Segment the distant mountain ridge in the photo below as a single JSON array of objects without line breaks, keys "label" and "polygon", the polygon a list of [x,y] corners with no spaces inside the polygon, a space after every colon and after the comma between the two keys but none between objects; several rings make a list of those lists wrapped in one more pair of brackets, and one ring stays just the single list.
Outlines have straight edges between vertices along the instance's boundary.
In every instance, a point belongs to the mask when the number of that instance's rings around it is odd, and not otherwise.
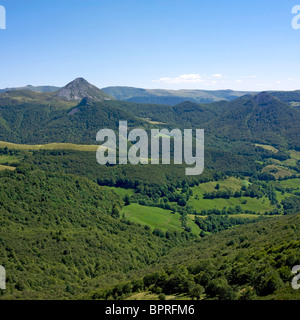
[{"label": "distant mountain ridge", "polygon": [[[187,101],[198,103],[206,104],[214,102],[225,101],[231,101],[246,95],[254,95],[260,92],[252,91],[218,90],[185,89],[179,90],[153,89],[148,89],[124,86],[111,86],[100,89],[92,85],[82,78],[77,78],[64,87],[50,86],[35,86],[29,85],[22,87],[0,89],[0,95],[7,92],[18,91],[31,91],[39,93],[54,93],[53,97],[67,101],[81,101],[84,97],[94,101],[119,100],[129,102],[155,104],[174,106]],[[300,89],[293,91],[267,91],[272,95],[294,107],[300,109]]]},{"label": "distant mountain ridge", "polygon": [[[138,103],[142,103],[161,104],[174,106],[187,101],[204,104],[222,101],[231,101],[246,95],[255,95],[259,93],[255,91],[245,91],[223,90],[202,90],[198,89],[192,90],[185,89],[179,90],[149,89],[136,88],[132,87],[113,86],[104,88],[101,90],[103,91],[119,100]],[[275,97],[286,103],[296,108],[300,108],[300,90],[296,90],[294,91],[267,91]]]},{"label": "distant mountain ridge", "polygon": [[175,105],[183,102],[188,101],[199,103],[208,103],[215,102],[223,100],[230,101],[247,94],[252,94],[256,92],[248,91],[220,90],[190,90],[186,89],[178,90],[152,89],[146,89],[130,87],[123,87],[117,86],[115,87],[108,87],[101,89],[103,91],[119,100],[131,102],[142,103],[162,104],[169,105]]},{"label": "distant mountain ridge", "polygon": [[27,90],[37,92],[45,92],[43,93],[50,92],[54,92],[60,90],[58,89],[62,89],[60,87],[52,86],[38,86],[26,85],[28,86],[20,87],[16,87],[10,88],[0,89],[0,94],[6,92],[12,91]]}]

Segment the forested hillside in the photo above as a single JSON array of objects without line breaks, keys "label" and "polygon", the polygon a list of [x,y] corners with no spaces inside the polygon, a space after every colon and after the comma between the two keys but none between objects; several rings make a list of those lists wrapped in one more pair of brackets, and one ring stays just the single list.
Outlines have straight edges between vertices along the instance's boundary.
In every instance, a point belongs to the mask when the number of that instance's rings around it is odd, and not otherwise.
[{"label": "forested hillside", "polygon": [[[291,283],[293,276],[291,272],[292,267],[300,263],[300,235],[299,231],[300,219],[299,215],[276,218],[218,233],[205,238],[174,249],[167,255],[159,260],[155,266],[146,270],[140,280],[139,284],[142,291],[151,292],[157,297],[161,295],[183,299],[191,298],[202,299],[239,300],[264,299],[279,299],[292,300],[300,298],[299,291],[293,289]],[[94,297],[104,297],[124,298],[135,299],[134,285],[138,280],[133,280],[126,286],[131,288],[131,293],[125,291],[125,285],[97,292]],[[144,294],[143,298],[147,299],[148,294]]]},{"label": "forested hillside", "polygon": [[[82,79],[71,83],[58,92],[35,92],[28,90],[15,90],[0,94],[0,264],[5,266],[7,273],[7,291],[0,291],[1,299],[135,299],[140,298],[165,299],[299,299],[299,294],[291,289],[291,268],[299,262],[300,163],[299,140],[300,111],[294,105],[297,94],[270,93],[250,94],[233,100],[202,104],[187,101],[173,106],[148,104],[111,100],[99,90]],[[127,120],[129,129],[142,128],[150,135],[152,128],[205,129],[205,170],[200,176],[185,176],[186,164],[152,165],[99,165],[96,160],[96,134],[100,129],[109,128],[117,131],[121,120]]]},{"label": "forested hillside", "polygon": [[174,245],[187,240],[187,236],[176,233],[168,240],[153,235],[151,231],[126,221],[120,221],[120,213],[124,201],[115,193],[99,186],[87,179],[76,176],[59,173],[48,173],[38,170],[31,170],[27,169],[1,173],[0,178],[0,216],[0,254],[1,264],[6,266],[7,274],[7,290],[0,293],[3,298],[49,298],[54,299],[78,297],[91,291],[97,287],[108,286],[121,280],[127,272],[145,267],[152,264],[156,259],[169,251]]}]

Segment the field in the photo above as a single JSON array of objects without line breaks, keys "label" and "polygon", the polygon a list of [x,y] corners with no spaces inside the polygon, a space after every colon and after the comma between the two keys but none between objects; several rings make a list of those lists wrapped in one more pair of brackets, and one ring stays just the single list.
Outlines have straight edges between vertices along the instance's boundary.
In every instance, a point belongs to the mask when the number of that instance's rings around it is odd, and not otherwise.
[{"label": "field", "polygon": [[270,159],[268,160],[268,164],[263,168],[262,172],[267,172],[275,176],[276,179],[286,177],[297,174],[297,173],[294,169],[297,165],[297,164],[300,159],[300,152],[294,150],[290,150],[289,152],[290,158],[286,160],[281,161],[277,159]]},{"label": "field", "polygon": [[105,187],[105,186],[102,188],[107,188],[114,191],[117,194],[123,198],[124,197],[127,195],[130,197],[131,196],[134,194],[134,190],[132,189],[128,189],[113,187]]},{"label": "field", "polygon": [[86,151],[94,151],[96,152],[99,147],[98,145],[83,145],[67,143],[54,143],[42,145],[35,145],[17,144],[0,141],[0,148],[4,148],[6,147],[10,149],[23,150],[65,150]]},{"label": "field", "polygon": [[13,171],[17,168],[14,167],[2,165],[0,165],[0,171],[6,170],[10,170]]},{"label": "field", "polygon": [[300,189],[300,178],[294,178],[296,179],[291,179],[279,181],[273,182],[271,183],[275,186],[277,185],[282,187],[285,188],[289,188],[293,189],[298,190]]},{"label": "field", "polygon": [[[152,291],[145,291],[147,292],[142,292],[136,293],[132,295],[125,299],[126,300],[138,300],[136,301],[143,300],[159,300],[159,295],[151,292]],[[176,294],[178,295],[165,295],[165,300],[190,300],[188,296],[186,295],[180,294],[182,295]]]},{"label": "field", "polygon": [[[264,167],[262,171],[264,173],[269,173],[274,175],[276,179],[280,178],[289,177],[296,173],[296,172],[286,167],[284,167],[280,165],[268,165]],[[290,158],[289,160],[291,160]]]},{"label": "field", "polygon": [[255,145],[255,146],[260,147],[266,150],[270,151],[274,153],[278,153],[279,150],[274,147],[270,145],[256,144]]},{"label": "field", "polygon": [[[158,228],[164,231],[170,230],[176,231],[182,232],[182,228],[180,220],[181,217],[179,213],[172,214],[170,210],[165,210],[160,208],[154,207],[147,207],[135,203],[128,206],[124,207],[121,214],[124,214],[126,219],[139,224],[144,225],[148,225],[151,229]],[[187,226],[191,227],[193,234],[199,234],[199,229],[192,219],[188,218]]]},{"label": "field", "polygon": [[17,157],[13,155],[0,155],[0,171],[7,170],[15,170],[15,169],[14,165],[18,164],[20,162],[18,157]]},{"label": "field", "polygon": [[291,150],[290,153],[290,154],[293,159],[300,160],[300,151]]},{"label": "field", "polygon": [[225,207],[230,207],[241,206],[242,210],[247,210],[254,211],[262,213],[269,210],[275,208],[270,203],[269,199],[265,197],[259,199],[255,198],[245,197],[225,199],[221,198],[215,199],[204,199],[203,196],[206,192],[214,192],[217,182],[220,186],[220,191],[225,189],[229,190],[236,191],[240,190],[243,185],[247,186],[250,183],[246,180],[242,180],[231,177],[226,179],[221,181],[204,183],[192,188],[193,196],[188,200],[188,205],[192,206],[197,212],[204,210],[214,209],[221,210]]},{"label": "field", "polygon": [[244,210],[248,210],[262,213],[271,209],[274,209],[275,207],[271,205],[269,200],[265,197],[261,198],[261,199],[245,197],[239,197],[241,198],[219,199],[198,199],[192,198],[188,201],[188,205],[191,205],[198,212],[202,210],[206,210],[213,209],[221,210],[225,207],[231,207],[240,206]]}]

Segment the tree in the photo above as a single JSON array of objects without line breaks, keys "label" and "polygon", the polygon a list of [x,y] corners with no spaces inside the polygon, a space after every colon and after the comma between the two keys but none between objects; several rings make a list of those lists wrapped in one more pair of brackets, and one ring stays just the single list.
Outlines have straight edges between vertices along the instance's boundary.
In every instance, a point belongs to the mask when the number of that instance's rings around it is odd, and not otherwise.
[{"label": "tree", "polygon": [[267,295],[271,294],[275,291],[279,289],[283,286],[283,283],[281,279],[276,272],[273,272],[263,279],[260,290],[260,295]]},{"label": "tree", "polygon": [[131,204],[131,201],[129,196],[127,195],[129,194],[126,194],[123,200],[124,200],[125,207],[126,206],[127,206]]},{"label": "tree", "polygon": [[121,217],[120,216],[120,210],[118,206],[116,205],[114,205],[112,209],[112,215],[111,213],[112,217],[117,218]]},{"label": "tree", "polygon": [[158,299],[162,301],[166,300],[166,297],[164,293],[160,293],[158,296]]},{"label": "tree", "polygon": [[254,289],[250,287],[245,287],[247,288],[243,289],[241,293],[240,292],[239,300],[255,300],[257,297]]},{"label": "tree", "polygon": [[129,282],[125,283],[123,286],[123,290],[122,290],[125,295],[127,295],[131,293],[132,293],[133,285]]},{"label": "tree", "polygon": [[230,285],[221,285],[217,290],[217,295],[220,300],[235,300],[237,296],[233,289]]},{"label": "tree", "polygon": [[195,299],[199,300],[204,292],[204,287],[200,286],[202,285],[197,284],[192,287],[191,288],[189,292],[189,295],[192,299],[197,298]]}]

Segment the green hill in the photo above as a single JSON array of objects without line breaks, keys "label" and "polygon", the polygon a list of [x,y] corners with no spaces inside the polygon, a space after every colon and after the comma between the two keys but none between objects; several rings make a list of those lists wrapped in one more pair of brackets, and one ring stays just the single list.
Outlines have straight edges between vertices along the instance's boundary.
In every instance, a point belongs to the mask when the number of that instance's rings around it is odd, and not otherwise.
[{"label": "green hill", "polygon": [[[213,234],[200,240],[172,249],[170,253],[160,259],[155,266],[145,269],[140,278],[130,280],[133,285],[139,279],[141,291],[152,291],[156,296],[160,293],[171,295],[176,299],[196,297],[207,299],[233,300],[238,299],[242,300],[261,299],[300,300],[300,291],[292,289],[291,282],[294,275],[290,272],[294,266],[300,264],[300,214],[288,216],[280,217],[230,229],[217,234]],[[116,299],[128,297],[133,293],[125,293],[120,286],[118,292],[113,289],[100,291],[97,297],[107,297],[112,296]]]},{"label": "green hill", "polygon": [[300,112],[267,93],[261,93],[255,96],[246,96],[227,103],[226,111],[220,116],[214,119],[207,124],[207,134],[211,134],[223,140],[227,139],[232,140],[250,141],[267,144],[275,146],[292,147],[300,148],[299,140],[300,124]]},{"label": "green hill", "polygon": [[160,256],[169,251],[171,247],[185,240],[178,232],[177,238],[169,239],[153,236],[152,231],[119,219],[123,202],[117,194],[105,188],[100,187],[86,178],[54,172],[48,173],[37,170],[17,170],[13,172],[7,171],[0,172],[0,250],[1,264],[5,266],[7,274],[7,291],[0,291],[0,299],[48,299],[77,298],[92,291],[98,287],[104,287],[120,281],[126,273],[152,264]]},{"label": "green hill", "polygon": [[87,102],[84,98],[83,101],[66,110],[59,110],[47,104],[31,103],[26,103],[14,106],[10,105],[0,106],[0,134],[1,140],[14,143],[36,144],[55,143],[66,143],[95,144],[97,132],[103,128],[117,129],[119,124],[119,119],[126,119],[131,126],[147,126],[147,122],[136,118],[125,111],[104,104],[93,102]]},{"label": "green hill", "polygon": [[278,91],[271,92],[271,93],[273,96],[278,98],[278,99],[287,103],[290,105],[299,109],[300,107],[300,90],[295,90],[297,91],[282,91],[276,92]]}]

